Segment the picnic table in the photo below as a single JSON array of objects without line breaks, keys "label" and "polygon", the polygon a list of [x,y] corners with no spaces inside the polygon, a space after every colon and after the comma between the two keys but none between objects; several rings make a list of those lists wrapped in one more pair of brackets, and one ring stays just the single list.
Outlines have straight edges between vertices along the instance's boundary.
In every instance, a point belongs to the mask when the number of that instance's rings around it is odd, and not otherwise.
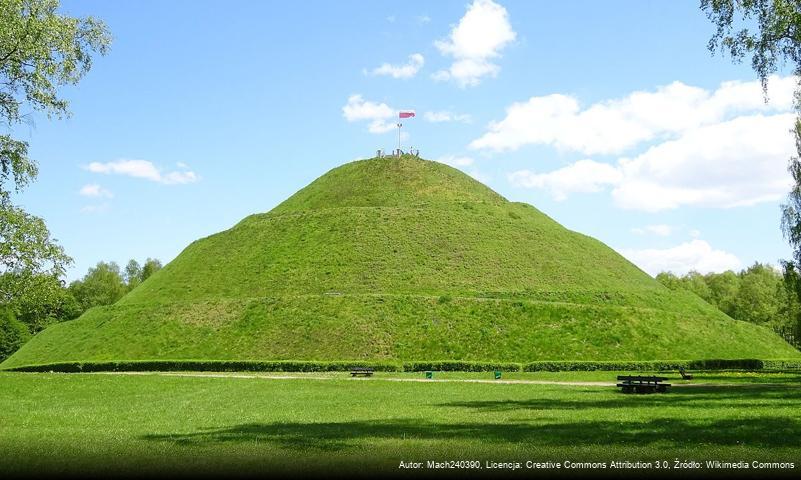
[{"label": "picnic table", "polygon": [[621,387],[623,393],[664,393],[671,384],[663,383],[668,378],[653,376],[643,376],[621,375],[616,377],[619,382],[616,387]]},{"label": "picnic table", "polygon": [[364,376],[368,377],[373,375],[374,371],[374,369],[370,367],[353,367],[350,373],[352,377],[360,376]]}]

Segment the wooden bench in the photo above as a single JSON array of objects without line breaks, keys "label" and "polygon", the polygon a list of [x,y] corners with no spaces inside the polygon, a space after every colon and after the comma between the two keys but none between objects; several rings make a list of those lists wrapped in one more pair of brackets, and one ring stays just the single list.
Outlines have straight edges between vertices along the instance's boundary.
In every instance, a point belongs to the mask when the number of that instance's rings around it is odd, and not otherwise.
[{"label": "wooden bench", "polygon": [[660,393],[664,393],[671,384],[663,383],[668,378],[652,376],[638,376],[623,375],[616,377],[619,382],[616,387],[621,387],[623,393],[652,393],[656,392]]},{"label": "wooden bench", "polygon": [[353,367],[350,373],[352,377],[360,376],[364,376],[368,377],[373,375],[374,371],[374,369],[370,367]]}]

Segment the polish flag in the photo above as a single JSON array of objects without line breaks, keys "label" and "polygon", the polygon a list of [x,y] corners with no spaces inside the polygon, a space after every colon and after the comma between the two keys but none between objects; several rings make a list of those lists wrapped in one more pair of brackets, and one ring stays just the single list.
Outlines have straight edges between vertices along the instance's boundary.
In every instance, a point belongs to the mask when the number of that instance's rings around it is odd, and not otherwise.
[{"label": "polish flag", "polygon": [[415,117],[415,113],[413,112],[406,112],[403,111],[399,112],[399,118],[402,118],[400,119],[406,118]]}]

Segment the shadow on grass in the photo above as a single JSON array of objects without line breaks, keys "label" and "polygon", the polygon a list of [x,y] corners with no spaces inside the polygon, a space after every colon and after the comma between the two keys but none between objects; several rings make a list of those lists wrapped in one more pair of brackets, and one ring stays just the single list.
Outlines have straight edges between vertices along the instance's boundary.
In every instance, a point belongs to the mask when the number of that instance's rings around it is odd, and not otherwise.
[{"label": "shadow on grass", "polygon": [[570,423],[433,423],[410,419],[404,420],[356,421],[321,423],[252,423],[188,433],[154,434],[143,436],[144,440],[170,442],[188,446],[251,442],[268,442],[284,448],[309,450],[335,451],[363,446],[365,441],[385,440],[394,441],[420,440],[425,441],[480,441],[484,444],[491,443],[521,444],[531,447],[590,445],[619,446],[646,446],[657,443],[661,447],[689,448],[700,445],[774,447],[797,447],[801,442],[801,421],[790,417],[708,421],[691,421],[683,419],[660,419],[644,422],[591,421]]},{"label": "shadow on grass", "polygon": [[615,409],[648,408],[662,407],[701,408],[705,409],[732,405],[735,401],[738,408],[748,409],[757,408],[761,409],[797,405],[801,406],[801,390],[798,386],[746,384],[742,385],[721,385],[672,387],[667,393],[646,395],[624,394],[618,390],[612,397],[599,398],[596,392],[587,392],[587,399],[575,398],[568,400],[549,398],[537,398],[522,400],[462,401],[438,404],[437,407],[452,407],[501,412],[522,409],[542,410],[547,409],[577,410],[590,408]]}]

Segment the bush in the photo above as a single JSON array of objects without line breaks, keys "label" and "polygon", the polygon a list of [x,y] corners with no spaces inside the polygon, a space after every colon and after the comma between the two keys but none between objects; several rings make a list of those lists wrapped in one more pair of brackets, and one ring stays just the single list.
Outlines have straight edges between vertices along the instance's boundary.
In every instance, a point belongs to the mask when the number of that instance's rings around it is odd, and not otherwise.
[{"label": "bush", "polygon": [[432,362],[405,362],[403,365],[403,371],[408,372],[431,371],[451,371],[478,372],[493,371],[497,370],[509,372],[520,372],[522,366],[520,363],[504,362],[489,362],[467,361],[434,361]]},{"label": "bush", "polygon": [[680,361],[539,361],[525,364],[523,370],[527,372],[546,371],[657,371],[676,370],[680,367],[688,368],[688,362]]},{"label": "bush", "polygon": [[789,370],[801,368],[801,360],[770,360],[748,359],[702,359],[704,360],[676,361],[574,361],[544,361],[527,363],[523,367],[523,371],[529,372],[542,371],[675,371],[681,367],[691,370],[745,370],[749,371],[772,370]]},{"label": "bush", "polygon": [[18,320],[11,309],[7,307],[0,307],[0,362],[15,352],[30,339],[30,334],[26,326]]},{"label": "bush", "polygon": [[[449,361],[422,361],[398,363],[375,361],[271,361],[168,360],[103,362],[69,362],[23,366],[7,369],[13,371],[74,373],[83,372],[118,371],[208,371],[213,372],[230,371],[289,372],[345,372],[354,367],[372,367],[375,371],[396,372],[443,371],[482,372],[499,370],[504,372],[571,371],[675,371],[682,367],[691,370],[738,370],[759,371],[766,370],[781,371],[801,369],[801,360],[774,359],[770,360],[746,359],[708,359],[688,361],[539,361],[524,364],[509,362]],[[3,331],[0,327],[0,339]]]},{"label": "bush", "polygon": [[152,361],[89,362],[67,362],[17,367],[9,370],[35,372],[61,372],[65,373],[115,371],[256,371],[279,372],[309,372],[348,371],[354,367],[370,367],[377,371],[400,371],[401,365],[388,362],[350,361],[325,362],[317,361],[213,361],[191,360],[156,360]]}]

